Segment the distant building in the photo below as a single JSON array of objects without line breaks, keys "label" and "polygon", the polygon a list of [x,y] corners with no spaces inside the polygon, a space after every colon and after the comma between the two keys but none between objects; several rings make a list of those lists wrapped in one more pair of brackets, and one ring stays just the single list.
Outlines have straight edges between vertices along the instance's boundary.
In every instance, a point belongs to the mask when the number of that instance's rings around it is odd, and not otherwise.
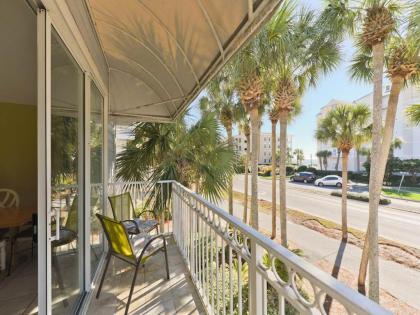
[{"label": "distant building", "polygon": [[[271,133],[260,133],[260,143],[258,163],[261,164],[271,164],[272,159],[271,150]],[[248,145],[245,135],[239,134],[234,136],[234,147],[237,153],[240,155],[246,154],[248,149]],[[276,151],[280,150],[280,137],[277,133],[276,138]],[[292,147],[292,140],[291,142],[292,137],[290,134],[288,137],[288,147]]]},{"label": "distant building", "polygon": [[[394,138],[398,138],[402,140],[402,144],[401,149],[394,150],[394,155],[401,159],[415,159],[420,158],[420,127],[415,126],[408,121],[405,114],[406,108],[410,105],[420,103],[420,86],[409,86],[401,91],[397,111],[394,132]],[[373,100],[373,92],[366,95],[351,102],[333,99],[321,109],[317,116],[318,122],[332,109],[341,103],[365,104],[372,108]],[[325,150],[329,150],[332,154],[328,161],[328,170],[334,170],[337,162],[338,153],[336,148],[332,147],[331,143],[325,143],[318,141],[317,146],[317,151]],[[349,157],[349,171],[364,170],[363,164],[366,160],[366,156],[359,155],[359,169],[357,163],[357,154],[356,150],[351,150]],[[382,103],[383,104],[382,111],[383,118],[385,118],[389,96],[390,87],[386,86]],[[368,143],[363,146],[369,149],[371,144]],[[341,161],[339,161],[339,170],[341,170]]]}]

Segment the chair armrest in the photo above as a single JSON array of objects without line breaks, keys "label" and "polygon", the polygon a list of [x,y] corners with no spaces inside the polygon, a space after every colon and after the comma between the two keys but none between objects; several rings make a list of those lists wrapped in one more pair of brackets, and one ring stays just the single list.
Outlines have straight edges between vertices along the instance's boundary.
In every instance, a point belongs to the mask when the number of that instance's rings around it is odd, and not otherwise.
[{"label": "chair armrest", "polygon": [[[138,259],[140,261],[141,261],[149,246],[151,246],[151,244],[157,240],[162,239],[163,243],[162,249],[164,247],[166,247],[166,242],[165,238],[163,234],[159,234],[152,237],[148,240],[141,253]],[[162,248],[159,247],[154,251],[150,254],[152,255],[156,252]]]}]

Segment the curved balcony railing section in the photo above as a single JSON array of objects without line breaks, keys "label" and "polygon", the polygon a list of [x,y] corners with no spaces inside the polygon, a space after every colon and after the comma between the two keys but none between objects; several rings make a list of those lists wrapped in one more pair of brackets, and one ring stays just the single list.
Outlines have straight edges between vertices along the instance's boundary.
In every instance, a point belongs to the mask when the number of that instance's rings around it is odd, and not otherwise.
[{"label": "curved balcony railing section", "polygon": [[[171,214],[167,218],[165,232],[172,232],[176,243],[184,259],[198,293],[209,314],[327,314],[330,307],[342,314],[368,314],[383,315],[391,313],[372,301],[306,261],[291,251],[278,244],[220,208],[212,204],[199,195],[175,181],[160,181],[156,190],[161,190],[155,197],[162,197],[166,193],[170,200],[167,211]],[[111,183],[109,192],[131,191],[132,195],[138,196],[138,205],[143,203],[151,189],[145,189],[147,183]]]}]

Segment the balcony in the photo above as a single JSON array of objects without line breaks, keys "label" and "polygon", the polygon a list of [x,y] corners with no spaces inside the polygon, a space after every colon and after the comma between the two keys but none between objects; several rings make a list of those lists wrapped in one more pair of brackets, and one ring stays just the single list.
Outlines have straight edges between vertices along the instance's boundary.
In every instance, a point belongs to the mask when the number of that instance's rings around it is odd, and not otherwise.
[{"label": "balcony", "polygon": [[[383,308],[263,235],[177,182],[165,181],[160,184],[158,197],[168,194],[170,198],[167,220],[160,225],[168,239],[171,280],[164,280],[165,273],[161,257],[157,256],[150,260],[138,280],[130,309],[131,314],[159,314],[163,313],[212,314],[326,314],[325,307],[328,301],[332,302],[331,314],[391,314]],[[104,295],[98,300],[93,300],[89,309],[89,314],[123,313],[133,270],[117,263],[113,267],[113,276],[108,278],[103,291]],[[146,197],[146,183],[111,183],[109,194],[130,191],[136,207],[141,207]]]}]

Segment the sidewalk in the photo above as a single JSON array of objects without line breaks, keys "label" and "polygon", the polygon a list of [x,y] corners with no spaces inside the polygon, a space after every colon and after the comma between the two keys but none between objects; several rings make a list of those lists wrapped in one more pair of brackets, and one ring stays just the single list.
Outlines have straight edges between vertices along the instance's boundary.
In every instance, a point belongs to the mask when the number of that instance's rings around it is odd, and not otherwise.
[{"label": "sidewalk", "polygon": [[[419,310],[417,314],[420,314],[420,272],[403,266],[394,262],[380,259],[380,280],[381,288],[387,291],[398,299]],[[334,266],[340,242],[341,241],[327,237],[322,234],[297,224],[288,222],[288,235],[289,241],[302,250],[307,260],[317,265],[324,260]],[[357,275],[362,249],[347,243],[342,260],[341,268],[350,272],[354,275]],[[271,216],[265,213],[259,212],[259,218],[260,228],[271,231]],[[243,207],[240,203],[234,201],[234,214],[239,217],[242,217]],[[227,203],[220,205],[227,210]]]}]

